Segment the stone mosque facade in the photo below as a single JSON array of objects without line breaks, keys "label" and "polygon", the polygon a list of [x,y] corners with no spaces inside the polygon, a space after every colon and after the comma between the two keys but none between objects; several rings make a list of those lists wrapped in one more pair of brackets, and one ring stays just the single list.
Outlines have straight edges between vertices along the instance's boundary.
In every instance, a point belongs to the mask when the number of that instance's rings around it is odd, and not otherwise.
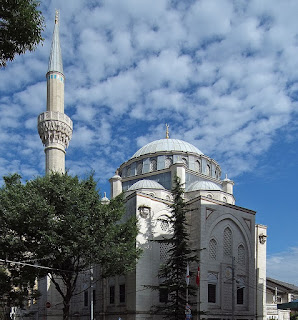
[{"label": "stone mosque facade", "polygon": [[[262,320],[266,319],[266,227],[255,223],[256,212],[236,205],[233,193],[234,183],[226,177],[222,179],[222,172],[219,164],[190,143],[180,140],[170,138],[167,131],[166,137],[152,142],[142,147],[129,159],[120,166],[110,181],[112,198],[124,191],[126,200],[127,215],[135,215],[138,219],[140,231],[136,240],[136,245],[144,250],[137,264],[135,271],[128,274],[101,280],[99,267],[94,266],[92,273],[88,271],[80,277],[76,294],[72,299],[71,319],[137,320],[157,320],[162,318],[152,313],[152,306],[165,304],[163,296],[146,286],[159,284],[158,274],[159,266],[166,260],[168,247],[163,243],[152,241],[169,235],[171,230],[167,222],[162,218],[165,213],[169,213],[169,206],[172,202],[171,190],[173,186],[173,178],[178,175],[185,190],[184,197],[188,209],[187,218],[191,247],[197,251],[199,262],[189,266],[194,275],[189,281],[196,286],[195,277],[199,266],[200,272],[200,283],[197,287],[197,295],[190,302],[193,318],[219,320]],[[64,78],[59,38],[58,17],[56,17],[47,81],[47,111],[38,116],[38,130],[45,148],[47,173],[54,171],[65,172],[65,150],[72,135],[72,123],[69,117],[64,114]],[[40,289],[43,295],[36,305],[31,307],[32,319],[62,320],[62,305],[58,303],[60,298],[47,277],[40,282]],[[50,301],[51,308],[44,307]],[[103,202],[110,201],[104,196]]]}]

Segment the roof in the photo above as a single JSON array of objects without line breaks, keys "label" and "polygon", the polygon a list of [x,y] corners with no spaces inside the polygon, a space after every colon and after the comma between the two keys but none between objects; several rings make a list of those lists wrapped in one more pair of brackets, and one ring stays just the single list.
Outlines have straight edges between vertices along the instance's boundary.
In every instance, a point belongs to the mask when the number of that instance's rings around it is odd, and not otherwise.
[{"label": "roof", "polygon": [[59,72],[63,75],[63,67],[61,49],[60,44],[59,33],[59,29],[58,12],[56,12],[55,22],[53,34],[51,49],[49,61],[48,70],[47,72],[51,72],[54,71]]},{"label": "roof", "polygon": [[146,154],[150,154],[160,152],[169,151],[167,152],[175,151],[189,153],[194,153],[200,155],[204,154],[200,151],[200,150],[191,144],[187,142],[181,140],[175,139],[161,139],[149,143],[138,150],[131,158],[135,158]]},{"label": "roof", "polygon": [[134,183],[128,190],[129,191],[131,191],[141,189],[160,189],[165,190],[165,189],[162,185],[155,181],[151,180],[143,179],[145,180],[140,180]]},{"label": "roof", "polygon": [[277,285],[285,288],[286,290],[291,292],[292,293],[298,293],[298,286],[281,281],[268,277],[267,278],[267,287],[269,287],[268,285],[268,281],[273,283]]},{"label": "roof", "polygon": [[186,190],[188,192],[202,190],[222,190],[221,186],[220,186],[213,182],[209,181],[195,181],[188,186]]}]

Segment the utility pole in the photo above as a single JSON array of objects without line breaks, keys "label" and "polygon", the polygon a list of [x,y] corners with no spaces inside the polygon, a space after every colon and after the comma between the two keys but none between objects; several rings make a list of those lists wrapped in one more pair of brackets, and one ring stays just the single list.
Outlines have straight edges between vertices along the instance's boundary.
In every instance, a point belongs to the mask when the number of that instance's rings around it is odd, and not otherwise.
[{"label": "utility pole", "polygon": [[90,273],[90,288],[91,292],[90,295],[90,320],[93,320],[94,318],[94,302],[93,285],[93,278],[94,280],[93,271],[93,266],[91,266]]},{"label": "utility pole", "polygon": [[232,260],[232,320],[234,320],[235,306],[235,257],[233,257]]}]

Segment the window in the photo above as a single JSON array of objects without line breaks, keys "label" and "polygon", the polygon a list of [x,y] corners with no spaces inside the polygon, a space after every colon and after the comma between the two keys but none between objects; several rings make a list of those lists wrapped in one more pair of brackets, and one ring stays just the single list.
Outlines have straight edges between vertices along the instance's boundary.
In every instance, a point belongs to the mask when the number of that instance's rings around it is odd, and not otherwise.
[{"label": "window", "polygon": [[110,304],[114,304],[115,302],[115,286],[110,286],[109,289],[109,300]]},{"label": "window", "polygon": [[168,257],[168,253],[170,246],[168,243],[161,242],[159,245],[160,245],[160,263],[165,263],[167,261]]},{"label": "window", "polygon": [[195,171],[197,172],[201,172],[201,166],[200,161],[196,160],[195,163]]},{"label": "window", "polygon": [[160,222],[160,226],[163,231],[167,231],[169,227],[169,225],[167,221],[163,220]]},{"label": "window", "polygon": [[215,239],[211,239],[209,243],[209,258],[212,260],[216,260],[217,254],[217,243]]},{"label": "window", "polygon": [[206,175],[210,175],[211,171],[211,168],[209,164],[207,164],[206,169]]},{"label": "window", "polygon": [[169,157],[168,156],[165,160],[165,168],[169,168],[172,164],[172,159]]},{"label": "window", "polygon": [[141,162],[140,161],[137,165],[137,175],[143,174],[142,173],[143,167],[143,163]]},{"label": "window", "polygon": [[228,257],[232,256],[232,232],[230,228],[228,226],[224,231],[223,240],[223,244],[224,256],[228,256]]},{"label": "window", "polygon": [[167,303],[168,301],[168,288],[160,288],[159,291],[159,302],[162,303]]},{"label": "window", "polygon": [[217,274],[213,273],[209,273],[208,276],[208,302],[211,303],[216,303],[216,302],[217,296],[216,298],[217,292],[217,283],[218,279]]},{"label": "window", "polygon": [[211,303],[216,303],[216,285],[214,284],[210,284],[209,282],[208,287],[208,302]]},{"label": "window", "polygon": [[243,245],[242,244],[238,246],[238,263],[241,265],[245,265],[245,250]]},{"label": "window", "polygon": [[243,287],[239,288],[237,286],[237,304],[242,305],[244,304],[244,289]]},{"label": "window", "polygon": [[151,159],[150,164],[150,172],[158,170],[157,169],[157,163],[156,159]]},{"label": "window", "polygon": [[88,291],[84,291],[84,306],[87,307],[88,305]]},{"label": "window", "polygon": [[126,177],[127,173],[127,168],[125,168],[122,170],[122,174],[121,175],[123,178]]},{"label": "window", "polygon": [[245,281],[244,277],[240,276],[236,281],[237,285],[237,293],[236,297],[237,299],[237,303],[238,305],[242,305],[244,304],[245,288]]},{"label": "window", "polygon": [[182,158],[182,162],[187,168],[188,166],[188,162],[186,158]]},{"label": "window", "polygon": [[121,284],[119,287],[119,302],[121,303],[125,303],[125,284]]},{"label": "window", "polygon": [[131,169],[130,165],[127,169],[127,174],[126,172],[127,176],[127,177],[131,176]]}]

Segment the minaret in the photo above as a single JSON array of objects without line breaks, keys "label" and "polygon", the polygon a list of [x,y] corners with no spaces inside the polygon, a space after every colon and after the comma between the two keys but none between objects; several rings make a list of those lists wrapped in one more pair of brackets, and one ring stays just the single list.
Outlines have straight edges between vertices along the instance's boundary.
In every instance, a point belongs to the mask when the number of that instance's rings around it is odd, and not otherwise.
[{"label": "minaret", "polygon": [[38,117],[38,131],[43,144],[45,146],[46,162],[46,174],[56,172],[65,173],[65,149],[67,148],[72,136],[73,125],[72,121],[64,112],[64,84],[65,78],[63,72],[63,68],[62,59],[59,36],[59,12],[56,10],[55,23],[52,41],[51,50],[47,74],[46,73],[47,83],[47,111],[42,113]]}]

